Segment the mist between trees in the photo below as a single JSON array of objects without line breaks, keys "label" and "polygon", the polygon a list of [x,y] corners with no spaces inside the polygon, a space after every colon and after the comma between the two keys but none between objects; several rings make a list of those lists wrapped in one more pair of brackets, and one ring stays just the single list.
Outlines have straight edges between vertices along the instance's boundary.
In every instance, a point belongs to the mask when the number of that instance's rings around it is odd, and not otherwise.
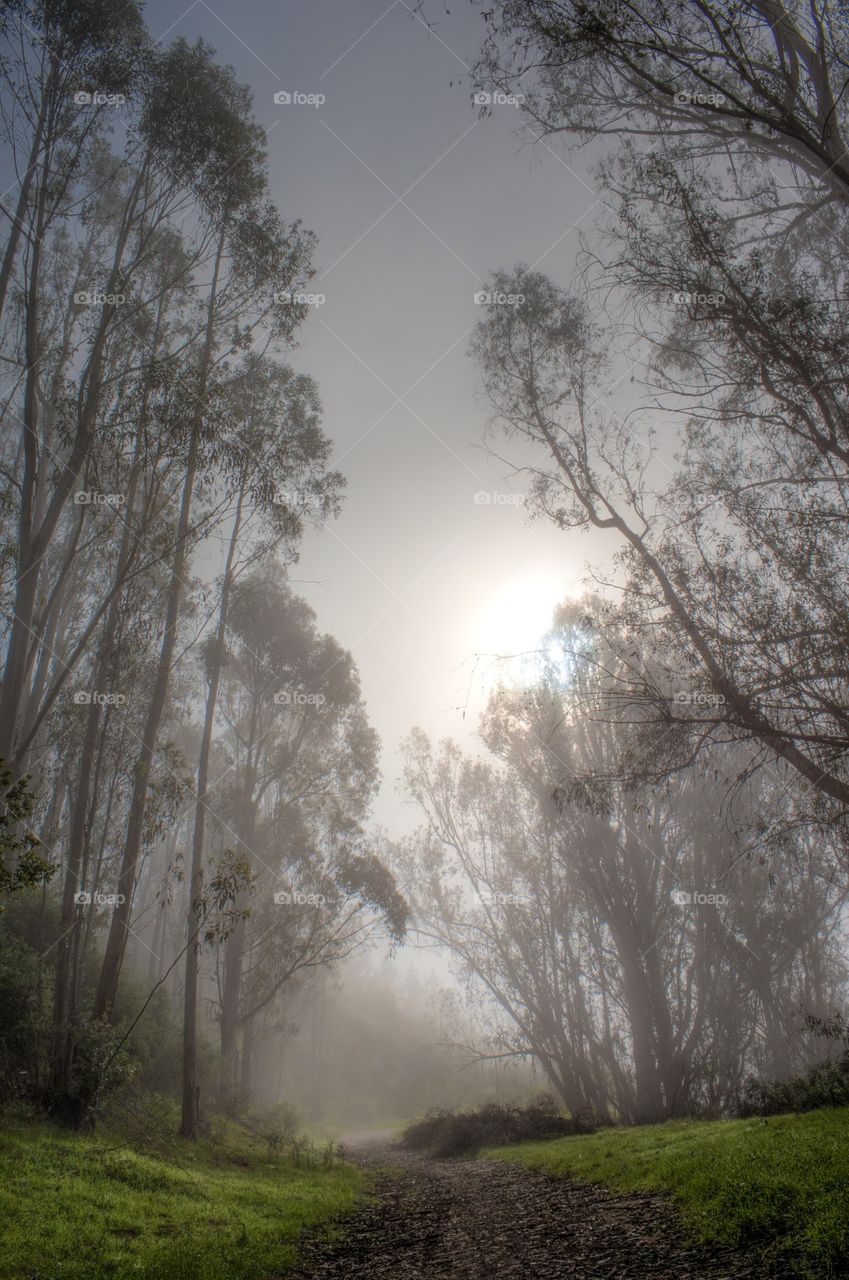
[{"label": "mist between trees", "polygon": [[[204,42],[152,45],[134,2],[8,3],[1,16],[5,138],[19,179],[1,262],[4,666],[0,710],[3,777],[2,1092],[74,1125],[92,1124],[111,1099],[180,1092],[182,1134],[196,1137],[211,1109],[277,1101],[295,1086],[293,1030],[319,1015],[326,974],[371,944],[435,946],[452,958],[465,1000],[427,1036],[443,1055],[447,1101],[464,1094],[449,1071],[476,1063],[478,1087],[489,1088],[498,1062],[521,1090],[539,1073],[567,1109],[632,1121],[738,1108],[750,1079],[798,1074],[839,1046],[845,997],[849,703],[847,580],[849,299],[849,21],[842,10],[794,5],[494,3],[473,81],[483,114],[505,97],[558,147],[593,136],[610,139],[598,172],[604,212],[566,286],[525,265],[492,276],[471,348],[492,410],[492,438],[530,455],[528,510],[573,538],[585,528],[609,533],[612,564],[584,601],[563,605],[522,687],[505,680],[481,720],[481,757],[413,733],[405,747],[407,794],[420,811],[421,830],[393,842],[370,823],[380,753],[352,657],[287,582],[304,531],[338,515],[343,492],[315,383],[295,366],[294,343],[310,308],[314,236],[271,204],[264,139],[247,91]],[[437,1100],[436,1068],[409,1090],[387,1080],[356,1103],[363,1118]],[[659,425],[675,430],[679,454],[669,484],[657,484]],[[400,1075],[407,1060],[369,1031],[365,1000],[360,1033]],[[621,383],[634,389],[625,417],[610,406]]]}]

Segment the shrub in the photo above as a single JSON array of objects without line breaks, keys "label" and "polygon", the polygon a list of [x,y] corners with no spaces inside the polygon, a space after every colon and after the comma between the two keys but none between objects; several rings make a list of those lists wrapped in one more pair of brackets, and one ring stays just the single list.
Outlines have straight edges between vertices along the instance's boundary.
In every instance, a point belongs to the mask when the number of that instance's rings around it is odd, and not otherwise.
[{"label": "shrub", "polygon": [[120,1089],[105,1102],[101,1117],[105,1127],[123,1133],[137,1150],[169,1153],[173,1149],[180,1123],[180,1106],[172,1095],[138,1090],[134,1079],[128,1087]]},{"label": "shrub", "polygon": [[749,1076],[744,1087],[738,1113],[743,1117],[774,1115],[809,1111],[826,1106],[849,1106],[849,1054],[840,1059],[827,1061],[811,1067],[807,1072],[784,1081],[765,1082]]},{"label": "shrub", "polygon": [[63,1125],[80,1129],[93,1127],[98,1119],[102,1118],[108,1098],[131,1080],[137,1066],[129,1053],[122,1028],[111,1026],[91,1017],[77,1018],[74,1029],[74,1052],[71,1064],[68,1091],[57,1094],[49,1091],[45,1096],[46,1110],[53,1120]]},{"label": "shrub", "polygon": [[247,1129],[265,1143],[269,1156],[273,1157],[281,1154],[286,1148],[291,1147],[297,1138],[300,1121],[299,1113],[295,1107],[285,1102],[281,1102],[270,1107],[251,1111],[242,1122]]},{"label": "shrub", "polygon": [[0,1103],[31,1100],[37,1096],[39,1085],[39,1071],[48,1022],[45,999],[40,989],[38,955],[26,942],[9,931],[7,921],[0,923],[0,1029]]},{"label": "shrub", "polygon": [[402,1146],[411,1150],[428,1150],[435,1156],[448,1157],[471,1153],[484,1146],[492,1146],[539,1139],[594,1132],[603,1121],[586,1115],[564,1116],[553,1098],[544,1096],[524,1107],[489,1102],[476,1110],[457,1112],[446,1110],[432,1110],[422,1119],[408,1126],[401,1137]]}]

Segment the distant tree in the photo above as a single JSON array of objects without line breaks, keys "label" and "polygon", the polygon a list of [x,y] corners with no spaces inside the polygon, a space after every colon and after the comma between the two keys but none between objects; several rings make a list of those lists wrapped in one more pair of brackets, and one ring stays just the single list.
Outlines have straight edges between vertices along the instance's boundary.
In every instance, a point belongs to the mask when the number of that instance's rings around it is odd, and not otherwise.
[{"label": "distant tree", "polygon": [[[250,1085],[251,1037],[257,1021],[300,972],[337,962],[368,940],[381,920],[393,938],[403,937],[407,908],[388,871],[370,849],[363,824],[377,781],[377,739],[367,720],[352,659],[333,638],[319,633],[309,607],[265,572],[256,574],[234,587],[230,644],[222,675],[222,708],[230,726],[226,741],[233,779],[214,808],[225,839],[235,836],[255,875],[252,890],[240,903],[247,910],[225,942],[220,967],[220,1017],[221,1049],[231,1087]],[[241,1081],[235,1076],[241,1034]]]},{"label": "distant tree", "polygon": [[468,760],[449,742],[437,754],[418,732],[407,747],[407,787],[426,820],[422,830],[403,844],[398,860],[418,931],[449,950],[466,980],[501,1016],[494,1016],[490,1053],[533,1052],[566,1107],[640,1120],[732,1107],[748,1069],[782,1074],[799,1065],[801,1005],[812,997],[825,1009],[842,988],[834,942],[845,892],[829,889],[829,855],[805,836],[765,858],[761,817],[787,804],[786,794],[758,774],[728,803],[734,765],[719,752],[652,786],[624,784],[611,767],[628,736],[643,744],[658,730],[647,720],[633,722],[626,707],[604,717],[588,714],[589,705],[617,686],[615,653],[566,618],[549,640],[558,653],[537,686],[495,695],[482,725],[482,737],[492,756]]},{"label": "distant tree", "polygon": [[[206,652],[206,703],[198,763],[187,925],[187,936],[195,941],[187,947],[184,992],[184,1071],[182,1136],[197,1137],[199,1121],[199,1093],[197,1069],[199,914],[202,909],[207,792],[214,725],[228,633],[230,601],[237,578],[245,564],[283,548],[292,555],[292,538],[301,532],[302,508],[308,507],[313,515],[325,515],[335,508],[341,477],[325,469],[332,444],[319,427],[317,390],[309,378],[295,376],[291,370],[259,359],[248,359],[236,375],[231,391],[233,410],[226,431],[220,423],[218,447],[234,509],[221,585],[217,621]],[[252,524],[252,537],[247,552],[243,546],[246,528]]]}]

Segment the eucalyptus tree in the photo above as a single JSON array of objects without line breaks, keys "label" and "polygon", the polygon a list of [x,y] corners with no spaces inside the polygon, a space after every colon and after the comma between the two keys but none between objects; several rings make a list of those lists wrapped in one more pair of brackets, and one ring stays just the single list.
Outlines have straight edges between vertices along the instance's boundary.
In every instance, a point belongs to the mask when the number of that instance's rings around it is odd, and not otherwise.
[{"label": "eucalyptus tree", "polygon": [[[562,609],[539,686],[495,698],[482,725],[482,741],[512,770],[543,809],[553,809],[558,841],[557,858],[585,921],[591,919],[601,943],[587,972],[605,973],[605,956],[615,962],[604,980],[628,1018],[634,1066],[634,1097],[627,1102],[632,1113],[670,1111],[705,1101],[721,1039],[725,1049],[724,1069],[741,1085],[745,1069],[775,1076],[806,1065],[800,1038],[800,1009],[807,1000],[818,1011],[840,999],[839,932],[846,891],[834,874],[835,840],[799,824],[792,799],[779,778],[752,770],[749,746],[714,745],[674,776],[652,784],[622,782],[618,758],[652,755],[652,739],[669,734],[639,702],[621,698],[623,670],[636,665],[633,645],[623,655],[590,625],[581,605]],[[714,1025],[724,1020],[726,1030],[718,1038]]]},{"label": "eucalyptus tree", "polygon": [[682,142],[688,152],[729,162],[742,156],[753,156],[768,165],[790,165],[809,186],[800,205],[849,199],[849,108],[845,93],[849,69],[849,21],[844,5],[827,0],[809,5],[793,0],[685,0],[672,6],[661,0],[608,0],[591,6],[579,0],[494,0],[486,11],[487,36],[475,70],[479,92],[509,91],[545,134],[644,139],[661,144]]},{"label": "eucalyptus tree", "polygon": [[367,719],[352,658],[330,636],[322,635],[308,606],[265,569],[234,587],[230,643],[222,676],[222,705],[230,728],[224,738],[233,773],[215,810],[221,837],[249,860],[254,878],[251,891],[239,905],[245,910],[219,953],[218,969],[221,1048],[230,1087],[237,1085],[237,1053],[242,1035],[242,1084],[249,1082],[251,1039],[257,1022],[300,971],[334,963],[365,942],[382,918],[393,938],[403,935],[406,909],[383,862],[370,851],[363,824],[377,784],[377,738]]},{"label": "eucalyptus tree", "polygon": [[[6,246],[4,336],[12,372],[3,401],[5,496],[3,518],[17,552],[6,596],[9,617],[0,712],[0,749],[11,765],[10,782],[28,768],[55,785],[47,810],[65,866],[54,1006],[54,1082],[60,1094],[68,1082],[80,988],[80,959],[103,912],[81,908],[76,897],[108,880],[115,902],[95,1005],[97,1016],[111,1015],[130,919],[140,856],[156,826],[171,755],[159,732],[167,718],[178,634],[186,625],[186,586],[192,549],[228,516],[231,491],[216,478],[239,473],[243,501],[281,513],[270,471],[286,444],[288,472],[299,478],[328,448],[306,406],[316,400],[312,385],[287,372],[289,427],[269,449],[247,449],[238,432],[218,431],[214,415],[226,419],[235,379],[228,360],[252,346],[287,346],[306,311],[289,298],[308,273],[313,238],[297,224],[286,226],[268,199],[263,133],[251,116],[250,96],[202,42],[158,49],[148,43],[135,6],[60,5],[9,5],[2,32],[7,71],[15,78],[9,127],[17,140],[28,120],[37,164],[26,167],[18,217]],[[78,750],[58,761],[50,734],[57,728]],[[133,681],[132,713],[105,703]],[[71,686],[74,673],[93,690],[83,707]],[[123,825],[123,850],[116,876],[110,845]],[[115,122],[124,147],[116,156],[106,141]],[[170,805],[183,788],[179,766],[172,769]],[[159,642],[138,667],[142,638]],[[286,537],[297,538],[299,518],[289,511]],[[245,430],[257,447],[262,430],[254,423]]]},{"label": "eucalyptus tree", "polygon": [[[222,891],[240,882],[216,836],[215,864],[206,875],[210,778],[232,591],[248,568],[276,555],[291,564],[305,521],[326,519],[338,509],[341,477],[327,466],[331,446],[321,429],[317,388],[283,361],[307,308],[292,298],[311,275],[312,235],[297,222],[286,224],[269,199],[264,134],[252,115],[251,97],[203,41],[160,48],[148,40],[135,5],[103,5],[9,4],[0,20],[0,54],[12,88],[4,123],[14,148],[25,138],[19,206],[4,252],[0,314],[8,376],[2,398],[5,660],[0,707],[0,750],[11,766],[3,785],[10,814],[22,814],[20,777],[28,770],[41,794],[35,824],[48,837],[49,855],[63,862],[53,1009],[53,1094],[70,1116],[88,1106],[97,1089],[71,1096],[80,1078],[75,1041],[89,1020],[87,988],[99,931],[109,923],[93,1004],[94,1018],[115,1022],[118,983],[148,855],[168,825],[192,832],[192,862],[185,890],[185,1029],[187,1096],[194,1097],[197,949],[201,934],[223,938],[233,923]],[[227,540],[224,572],[211,618],[203,616],[213,589],[191,580],[193,553],[222,532]],[[345,860],[346,893],[373,896],[386,889],[378,864],[363,852]],[[199,700],[195,675],[183,660],[202,636],[206,667],[204,722],[196,743],[183,730]],[[11,885],[30,875],[35,864],[19,840],[6,843]],[[368,770],[375,748],[363,717],[361,745]],[[184,1128],[195,1128],[189,1103]]]},{"label": "eucalyptus tree", "polygon": [[552,661],[537,685],[494,695],[481,727],[489,757],[468,759],[450,742],[436,752],[419,732],[407,744],[406,784],[426,823],[402,845],[397,860],[417,931],[452,954],[472,993],[494,1009],[491,1054],[533,1053],[566,1106],[637,1120],[733,1106],[749,1071],[779,1075],[806,1065],[800,1034],[805,1002],[819,1011],[840,1000],[839,933],[845,894],[834,882],[828,852],[806,831],[767,856],[763,818],[788,804],[782,788],[759,773],[734,790],[733,773],[745,771],[745,759],[717,751],[653,785],[627,785],[617,777],[623,737],[636,749],[658,731],[648,718],[635,719],[628,705],[601,717],[588,704],[619,688],[616,656],[599,636],[587,637],[577,619],[567,617],[552,638]]},{"label": "eucalyptus tree", "polygon": [[[226,70],[216,67],[209,47],[178,42],[163,52],[146,51],[144,73],[126,104],[103,106],[99,92],[79,91],[90,100],[62,110],[56,152],[67,173],[46,172],[28,197],[37,204],[31,236],[37,247],[25,254],[20,307],[12,310],[6,334],[13,370],[4,409],[12,515],[18,552],[8,611],[9,620],[0,719],[0,750],[17,774],[27,766],[28,737],[20,729],[32,696],[31,675],[41,642],[39,604],[57,585],[43,578],[54,543],[63,536],[70,498],[106,442],[121,361],[141,379],[156,379],[167,351],[136,346],[144,312],[167,317],[176,293],[198,287],[200,276],[222,259],[222,226],[229,221],[227,256],[244,278],[261,283],[241,297],[253,301],[234,341],[238,347],[263,326],[288,336],[305,311],[278,302],[280,292],[305,270],[311,239],[298,228],[285,228],[265,197],[261,130],[249,118],[249,97]],[[192,368],[178,412],[183,421],[174,441],[191,475],[192,445],[186,422],[197,421],[206,392],[197,383],[198,371],[211,360],[209,306],[197,306],[179,343],[167,354]],[[172,234],[180,223],[187,251],[172,260],[175,274],[159,279],[155,293],[149,265],[163,235]],[[124,155],[114,157],[105,143],[109,111],[125,133]],[[219,298],[219,320],[223,326],[233,318]],[[188,525],[176,538],[185,555]]]},{"label": "eucalyptus tree", "polygon": [[[532,441],[547,461],[534,468],[532,499],[538,512],[565,530],[593,527],[616,534],[634,629],[653,633],[658,654],[665,654],[665,673],[649,681],[634,667],[627,674],[632,689],[642,686],[666,727],[690,726],[691,744],[706,741],[712,728],[759,743],[768,757],[781,759],[809,786],[819,818],[841,820],[849,790],[845,774],[847,674],[839,652],[846,625],[841,611],[847,588],[836,545],[842,536],[834,514],[845,498],[845,483],[834,465],[821,477],[824,496],[805,521],[801,499],[787,498],[794,513],[782,530],[774,519],[762,518],[755,545],[739,537],[729,522],[710,522],[699,506],[699,486],[713,483],[704,439],[695,446],[678,489],[657,493],[647,480],[651,452],[630,418],[625,423],[605,407],[604,329],[586,300],[523,268],[494,277],[493,292],[522,297],[518,306],[492,307],[478,327],[473,347],[496,418],[507,434]],[[775,443],[754,441],[752,457],[746,454],[747,438],[738,438],[737,475],[729,480],[727,458],[716,465],[738,496],[725,509],[744,508],[755,485],[759,453],[771,452],[773,474],[760,470],[760,489],[792,495],[792,483],[818,479],[808,470],[791,477],[777,460]]]},{"label": "eucalyptus tree", "polygon": [[[2,104],[3,131],[19,179],[15,213],[3,206],[3,213],[10,223],[0,268],[0,317],[5,323],[8,293],[23,244],[30,258],[28,296],[31,303],[33,283],[37,288],[39,242],[62,214],[90,138],[101,127],[109,109],[135,92],[146,68],[147,37],[138,0],[69,0],[8,0],[0,24],[0,66],[11,91]],[[94,111],[80,108],[94,105]]]},{"label": "eucalyptus tree", "polygon": [[[288,342],[305,309],[283,301],[307,271],[313,240],[296,224],[287,227],[265,197],[267,180],[261,130],[248,114],[249,97],[228,72],[214,66],[206,48],[178,46],[168,61],[164,91],[152,100],[147,120],[153,140],[176,148],[181,172],[196,186],[213,244],[212,277],[202,304],[203,326],[188,362],[190,371],[181,379],[182,395],[178,410],[183,436],[185,466],[165,608],[164,626],[156,679],[141,740],[118,887],[121,898],[113,915],[95,1005],[97,1017],[111,1017],[132,907],[133,886],[141,845],[148,783],[169,686],[192,531],[192,509],[200,477],[217,470],[219,451],[214,416],[227,387],[226,356],[259,336],[263,342]],[[188,112],[195,125],[191,131],[181,126]]]},{"label": "eucalyptus tree", "polygon": [[[540,440],[552,464],[548,477],[548,514],[565,525],[593,524],[620,535],[636,626],[654,627],[662,641],[675,637],[683,671],[715,697],[711,715],[691,715],[694,742],[727,733],[748,736],[785,763],[798,805],[814,820],[844,822],[849,789],[844,768],[847,733],[845,526],[847,491],[845,261],[849,238],[849,20],[843,5],[686,0],[675,6],[644,0],[588,6],[569,0],[505,0],[488,9],[489,32],[476,72],[480,93],[513,91],[532,131],[562,141],[610,140],[595,174],[609,214],[584,261],[591,289],[604,289],[616,325],[596,314],[595,347],[619,348],[645,384],[645,399],[629,406],[627,427],[608,406],[610,378],[597,381],[589,398],[567,402],[569,339],[560,322],[581,305],[544,280],[517,273],[499,279],[501,291],[525,290],[533,300],[523,315],[494,316],[477,350],[508,427]],[[682,463],[672,484],[660,492],[652,484],[650,433],[677,425]],[[543,344],[547,366],[533,384],[526,358],[534,341]],[[493,374],[496,345],[511,365],[513,385]],[[561,377],[561,396],[540,404],[540,383]],[[663,690],[645,691],[669,723]],[[521,333],[519,361],[503,346]]]},{"label": "eucalyptus tree", "polygon": [[305,515],[320,520],[337,509],[341,475],[326,469],[332,445],[320,428],[320,406],[315,385],[310,379],[265,359],[250,356],[234,374],[228,393],[230,414],[218,424],[215,445],[224,487],[233,510],[220,589],[217,617],[205,654],[206,698],[198,763],[187,928],[189,943],[186,952],[184,995],[184,1062],[182,1134],[196,1137],[199,1119],[197,1061],[199,920],[203,895],[205,835],[211,749],[228,632],[230,602],[235,583],[247,565],[280,552],[291,560]]},{"label": "eucalyptus tree", "polygon": [[[119,306],[139,258],[134,219],[140,193],[138,184],[125,186],[126,168],[104,148],[106,105],[126,101],[124,94],[91,87],[97,80],[129,90],[138,83],[142,30],[136,5],[12,6],[16,19],[5,37],[23,46],[15,60],[21,74],[10,99],[27,115],[27,106],[36,111],[29,162],[22,175],[19,206],[7,240],[3,268],[3,300],[16,303],[2,316],[12,365],[18,364],[2,414],[8,436],[19,439],[19,455],[11,481],[17,491],[17,562],[0,708],[0,751],[18,773],[25,762],[18,749],[19,719],[28,699],[30,675],[39,639],[35,627],[42,564],[57,534],[62,515],[96,433],[110,340],[123,321]],[[44,277],[54,254],[66,250],[69,221],[83,228],[87,217],[89,227],[74,264],[88,275],[81,280],[59,274],[63,288],[54,296]],[[19,255],[21,259],[20,286],[14,299],[7,293]],[[114,190],[104,199],[100,190],[103,184],[119,191],[117,210]]]}]

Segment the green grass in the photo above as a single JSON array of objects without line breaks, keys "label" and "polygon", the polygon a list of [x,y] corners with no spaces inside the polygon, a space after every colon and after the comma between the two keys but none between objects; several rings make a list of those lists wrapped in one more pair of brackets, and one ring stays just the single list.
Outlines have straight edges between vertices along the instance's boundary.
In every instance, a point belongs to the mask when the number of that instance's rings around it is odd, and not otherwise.
[{"label": "green grass", "polygon": [[282,1159],[271,1159],[248,1137],[229,1133],[225,1144],[173,1142],[165,1154],[130,1149],[112,1134],[80,1135],[37,1124],[17,1124],[0,1132],[0,1280],[195,1280],[264,1280],[292,1265],[297,1254],[293,1244],[301,1228],[317,1225],[352,1207],[363,1178],[352,1166],[338,1163],[328,1169],[296,1167]]},{"label": "green grass", "polygon": [[730,1244],[766,1255],[791,1259],[798,1275],[810,1280],[849,1276],[849,1108],[830,1108],[804,1114],[746,1120],[669,1122],[661,1125],[604,1130],[595,1134],[489,1149],[487,1156],[607,1185],[614,1191],[648,1190],[672,1193],[690,1232],[702,1240]]}]

